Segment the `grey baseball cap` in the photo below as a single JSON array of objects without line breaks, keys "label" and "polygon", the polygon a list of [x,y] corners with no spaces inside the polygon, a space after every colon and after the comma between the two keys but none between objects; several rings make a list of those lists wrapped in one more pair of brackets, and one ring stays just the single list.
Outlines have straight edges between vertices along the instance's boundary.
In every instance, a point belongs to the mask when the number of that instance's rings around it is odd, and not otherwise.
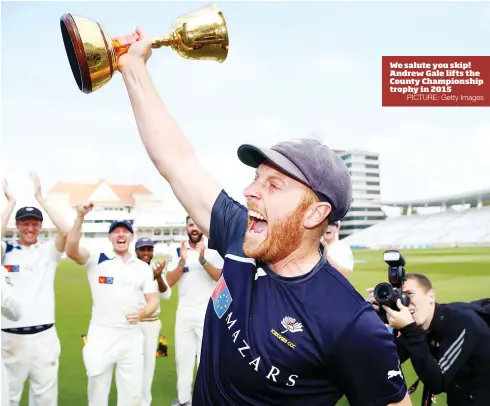
[{"label": "grey baseball cap", "polygon": [[246,165],[256,168],[264,162],[268,162],[289,176],[311,188],[321,201],[331,203],[332,209],[329,219],[331,223],[342,219],[349,210],[352,200],[352,184],[350,175],[347,167],[341,158],[329,147],[314,139],[299,139],[290,141],[281,142],[269,148],[260,147],[247,144],[241,145],[237,152],[239,159]]},{"label": "grey baseball cap", "polygon": [[138,249],[144,247],[154,247],[154,243],[150,238],[146,237],[142,237],[137,240],[135,244],[135,249]]}]

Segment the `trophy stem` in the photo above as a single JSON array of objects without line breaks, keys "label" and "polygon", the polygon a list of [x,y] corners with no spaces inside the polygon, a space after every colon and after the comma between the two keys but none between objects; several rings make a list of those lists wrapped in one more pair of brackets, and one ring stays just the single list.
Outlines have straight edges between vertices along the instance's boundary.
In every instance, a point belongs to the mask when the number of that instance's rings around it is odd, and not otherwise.
[{"label": "trophy stem", "polygon": [[162,36],[164,37],[160,37],[153,39],[152,44],[152,48],[159,48],[163,47],[172,46],[173,42],[173,41],[170,37],[166,36]]}]

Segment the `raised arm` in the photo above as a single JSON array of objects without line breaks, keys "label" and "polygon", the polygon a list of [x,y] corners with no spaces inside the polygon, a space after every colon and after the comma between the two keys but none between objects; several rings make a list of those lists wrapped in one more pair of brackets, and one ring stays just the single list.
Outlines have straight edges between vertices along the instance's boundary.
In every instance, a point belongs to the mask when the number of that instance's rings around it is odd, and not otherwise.
[{"label": "raised arm", "polygon": [[[132,44],[127,54],[121,56],[118,61],[118,67],[122,74],[126,86],[141,139],[151,160],[159,172],[169,183],[177,198],[205,235],[209,235],[210,222],[212,208],[221,190],[221,186],[199,163],[191,145],[180,129],[175,120],[168,111],[160,98],[147,70],[146,63],[151,54],[151,40],[145,37],[138,29],[135,35],[139,40]],[[124,43],[133,42],[128,38],[117,38]]]},{"label": "raised arm", "polygon": [[[216,251],[210,250],[206,250],[206,243],[202,240],[197,244],[197,248],[199,253],[199,261],[208,274],[214,281],[218,281],[221,275],[223,266],[223,262],[222,258],[218,255]],[[210,258],[206,258],[206,252],[209,254]],[[219,257],[217,261],[217,257]]]},{"label": "raised arm", "polygon": [[157,282],[160,299],[169,300],[171,296],[171,289],[168,284],[164,275],[162,275],[164,269],[166,265],[166,261],[158,262],[158,261],[152,265],[153,276],[155,281]]},{"label": "raised arm", "polygon": [[58,232],[55,243],[58,252],[63,252],[65,248],[66,240],[69,229],[70,229],[68,224],[61,214],[49,203],[42,193],[40,179],[36,173],[31,173],[29,176],[34,185],[34,195],[36,199],[41,206],[47,214],[55,226]]},{"label": "raised arm", "polygon": [[89,258],[90,254],[88,250],[84,248],[79,245],[82,226],[83,225],[84,217],[93,209],[93,203],[88,204],[83,206],[78,209],[78,213],[73,226],[68,233],[67,238],[65,250],[68,257],[80,265],[85,265]]},{"label": "raised arm", "polygon": [[8,186],[8,182],[4,179],[3,184],[4,195],[7,201],[7,204],[1,216],[1,239],[4,239],[6,230],[10,216],[11,216],[16,203],[16,199],[14,195],[10,191]]},{"label": "raised arm", "polygon": [[180,248],[180,257],[176,267],[172,270],[166,273],[166,277],[169,287],[173,287],[180,279],[185,271],[185,267],[187,258],[187,251],[184,240],[183,242],[182,240]]}]

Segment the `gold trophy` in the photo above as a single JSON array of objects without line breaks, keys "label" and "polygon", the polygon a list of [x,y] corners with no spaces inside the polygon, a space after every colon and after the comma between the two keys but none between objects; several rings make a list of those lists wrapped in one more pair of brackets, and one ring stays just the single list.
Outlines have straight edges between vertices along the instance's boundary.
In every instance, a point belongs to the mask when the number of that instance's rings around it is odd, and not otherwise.
[{"label": "gold trophy", "polygon": [[[88,18],[65,13],[60,20],[61,31],[66,52],[74,78],[80,90],[87,94],[94,92],[110,81],[117,69],[118,58],[128,51],[130,45],[121,45],[116,38],[111,38],[103,26],[97,22]],[[203,8],[187,14],[175,20],[169,35],[153,39],[151,48],[169,47],[179,54],[183,58],[195,60],[207,60],[223,62],[227,59],[229,44],[227,27],[223,14],[215,4],[211,4]]]}]

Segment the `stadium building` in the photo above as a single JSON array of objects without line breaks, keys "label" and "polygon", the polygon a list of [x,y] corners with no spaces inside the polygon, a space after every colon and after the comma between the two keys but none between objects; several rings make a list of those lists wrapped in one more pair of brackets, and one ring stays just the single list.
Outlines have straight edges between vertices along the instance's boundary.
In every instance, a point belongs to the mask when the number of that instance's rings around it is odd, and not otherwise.
[{"label": "stadium building", "polygon": [[336,152],[346,164],[349,170],[352,179],[353,193],[353,201],[350,209],[342,221],[342,225],[340,231],[340,238],[343,238],[356,232],[372,226],[385,219],[385,214],[381,208],[381,192],[380,177],[379,154],[371,152],[359,150],[336,150]]},{"label": "stadium building", "polygon": [[[403,214],[395,217],[389,217],[384,221],[348,236],[345,240],[352,248],[369,248],[394,249],[483,246],[490,245],[490,189],[480,190],[481,191],[444,196],[437,198],[392,202],[383,202],[382,206],[400,209]],[[422,213],[429,210],[437,212],[433,213]]]},{"label": "stadium building", "polygon": [[[135,231],[135,240],[142,236],[151,237],[155,242],[155,252],[159,254],[169,254],[183,240],[188,238],[185,229],[185,221],[186,213],[180,205],[174,207],[170,204],[165,205],[162,201],[157,198],[143,185],[112,185],[103,180],[93,184],[67,183],[59,182],[50,189],[46,197],[66,219],[71,226],[77,214],[77,207],[90,202],[94,202],[94,208],[86,217],[82,228],[81,245],[88,247],[103,247],[110,250],[111,246],[107,238],[108,229],[111,222],[115,220],[127,220],[132,223]],[[18,238],[18,234],[15,224],[15,211],[20,207],[16,207],[13,214],[9,220],[5,236],[5,240],[14,240]],[[44,217],[42,238],[48,238],[53,236],[56,230],[48,216],[43,212]],[[36,201],[35,206],[41,209]]]}]

